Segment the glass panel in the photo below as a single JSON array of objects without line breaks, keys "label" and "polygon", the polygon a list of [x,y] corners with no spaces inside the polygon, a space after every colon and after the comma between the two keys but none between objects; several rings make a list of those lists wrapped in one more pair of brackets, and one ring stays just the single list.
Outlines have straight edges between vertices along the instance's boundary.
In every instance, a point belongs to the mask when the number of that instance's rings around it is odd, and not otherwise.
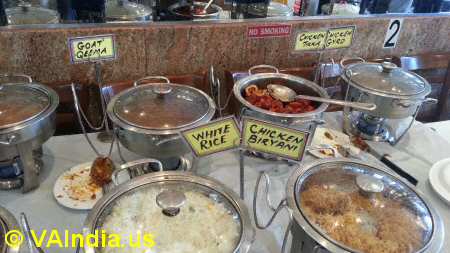
[{"label": "glass panel", "polygon": [[[163,21],[219,19],[224,20],[230,19],[275,18],[283,19],[291,15],[304,17],[315,16],[327,16],[331,18],[337,16],[360,16],[378,14],[407,13],[432,13],[445,12],[450,13],[450,0],[349,0],[345,1],[317,0],[215,0],[211,6],[203,13],[203,9],[208,0],[82,0],[0,0],[0,26],[5,25],[5,18],[7,14],[1,9],[19,8],[14,11],[10,10],[6,12],[14,12],[10,15],[24,15],[19,11],[25,6],[36,8],[32,11],[28,10],[26,15],[39,16],[39,20],[35,18],[22,23],[28,24],[69,23],[87,23],[124,22],[130,21],[134,22]],[[119,8],[120,17],[117,17],[116,9],[117,5],[124,8]],[[35,13],[37,8],[41,13]],[[18,17],[11,17],[12,20]]]}]

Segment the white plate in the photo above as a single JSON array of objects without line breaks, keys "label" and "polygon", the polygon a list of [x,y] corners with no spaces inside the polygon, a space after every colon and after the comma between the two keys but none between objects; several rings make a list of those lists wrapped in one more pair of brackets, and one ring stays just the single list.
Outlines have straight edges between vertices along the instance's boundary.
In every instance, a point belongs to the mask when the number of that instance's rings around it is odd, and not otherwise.
[{"label": "white plate", "polygon": [[450,204],[450,158],[449,158],[442,160],[434,164],[430,170],[429,175],[430,184],[435,191],[443,200],[449,204]]},{"label": "white plate", "polygon": [[[317,128],[315,132],[313,140],[311,144],[312,148],[321,146],[322,145],[330,145],[336,148],[339,145],[350,150],[351,155],[355,156],[360,154],[361,150],[352,144],[349,136],[342,132],[333,129],[327,128]],[[309,150],[308,152],[314,156],[318,158],[332,158],[333,156],[332,151],[328,154],[324,154],[319,150]],[[328,138],[324,133],[329,133],[333,139]],[[342,155],[337,152],[337,157],[342,157]]]},{"label": "white plate", "polygon": [[[83,210],[90,210],[95,204],[102,196],[102,191],[101,187],[96,188],[91,186],[91,188],[88,183],[90,180],[90,169],[92,162],[80,164],[73,167],[67,171],[61,174],[55,183],[53,190],[54,196],[58,203],[64,206],[72,209]],[[78,189],[90,197],[85,197],[75,198],[72,190],[69,189]],[[92,189],[89,191],[85,190],[87,189]],[[72,187],[77,186],[79,187]]]}]

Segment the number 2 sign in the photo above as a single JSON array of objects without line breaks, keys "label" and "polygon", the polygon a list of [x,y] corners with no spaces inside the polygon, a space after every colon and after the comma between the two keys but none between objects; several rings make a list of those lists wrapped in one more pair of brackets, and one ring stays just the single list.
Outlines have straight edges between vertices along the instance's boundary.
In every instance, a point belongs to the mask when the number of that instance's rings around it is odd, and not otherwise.
[{"label": "number 2 sign", "polygon": [[395,48],[396,45],[398,40],[403,22],[403,19],[391,19],[387,30],[383,45],[383,48]]}]

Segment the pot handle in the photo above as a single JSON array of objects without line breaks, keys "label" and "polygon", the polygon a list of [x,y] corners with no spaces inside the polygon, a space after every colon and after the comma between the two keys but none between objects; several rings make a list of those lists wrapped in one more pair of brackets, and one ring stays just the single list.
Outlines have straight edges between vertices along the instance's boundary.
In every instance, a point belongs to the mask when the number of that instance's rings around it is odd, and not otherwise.
[{"label": "pot handle", "polygon": [[365,59],[364,59],[360,57],[345,57],[340,60],[340,65],[342,69],[346,68],[349,64],[347,64],[347,62],[354,61],[366,62]]},{"label": "pot handle", "polygon": [[[274,207],[272,204],[269,196],[270,180],[269,176],[264,172],[261,172],[258,178],[256,183],[254,196],[253,201],[253,213],[256,227],[259,229],[265,229],[271,225],[278,214],[282,209],[286,207],[287,209],[287,200],[285,199],[281,200],[277,207]],[[266,192],[265,190],[266,198],[266,202],[269,207],[273,212],[273,214],[269,220],[265,225],[262,225],[259,221],[256,210],[257,208],[257,200],[259,189],[259,187],[262,177],[264,177],[266,182]]]},{"label": "pot handle", "polygon": [[423,101],[423,103],[434,104],[438,104],[439,100],[438,102],[438,99],[432,98],[425,98]]},{"label": "pot handle", "polygon": [[149,80],[153,80],[158,79],[166,81],[164,82],[168,84],[170,83],[170,81],[167,77],[163,76],[148,76],[137,80],[133,83],[133,86],[136,87],[142,83],[144,81]]},{"label": "pot handle", "polygon": [[146,159],[142,159],[126,163],[121,165],[120,167],[121,168],[114,171],[111,178],[114,185],[116,186],[124,182],[119,182],[118,178],[120,174],[124,171],[128,172],[129,179],[131,179],[135,177],[146,173],[140,167],[138,167],[139,165],[148,167],[149,164],[154,164],[158,166],[159,171],[163,171],[163,167],[162,163],[158,160],[149,158]]},{"label": "pot handle", "polygon": [[275,66],[269,65],[257,65],[252,67],[248,70],[248,74],[250,75],[253,75],[253,71],[257,69],[271,69],[275,71],[275,73],[279,73],[278,67],[277,69]]},{"label": "pot handle", "polygon": [[33,82],[32,78],[28,75],[22,74],[0,74],[1,79],[2,78],[5,77],[3,78],[14,77],[20,77],[26,79],[27,79],[28,83],[32,83]]},{"label": "pot handle", "polygon": [[321,125],[325,123],[325,120],[321,119],[298,119],[294,121],[293,124],[301,124],[310,123],[312,122],[318,124],[316,125]]}]

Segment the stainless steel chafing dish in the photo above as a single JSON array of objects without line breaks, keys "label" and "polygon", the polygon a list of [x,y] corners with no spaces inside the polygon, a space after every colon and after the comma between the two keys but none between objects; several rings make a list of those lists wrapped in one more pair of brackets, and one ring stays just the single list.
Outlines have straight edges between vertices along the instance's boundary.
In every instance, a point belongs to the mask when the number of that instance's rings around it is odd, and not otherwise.
[{"label": "stainless steel chafing dish", "polygon": [[[106,233],[125,234],[135,233],[139,231],[143,234],[150,233],[154,235],[154,247],[150,248],[151,252],[187,252],[247,253],[254,239],[254,232],[247,209],[244,204],[234,192],[227,188],[219,182],[211,178],[196,176],[190,173],[174,171],[163,171],[146,174],[142,165],[147,165],[152,163],[162,171],[162,164],[158,161],[151,159],[144,159],[122,165],[113,175],[115,186],[104,195],[96,204],[89,214],[84,224],[83,233],[87,235],[92,233],[97,229]],[[110,252],[107,247],[93,248],[85,243],[85,252],[89,253],[100,252]],[[123,178],[125,174],[132,175],[141,175],[124,182]],[[126,252],[143,252],[136,249],[126,248]]]},{"label": "stainless steel chafing dish", "polygon": [[19,1],[18,7],[6,8],[5,11],[9,25],[17,25],[40,24],[54,24],[59,23],[59,16],[58,12],[50,9],[45,8],[38,6],[33,6],[29,3],[24,1]]},{"label": "stainless steel chafing dish", "polygon": [[129,0],[108,0],[106,4],[106,20],[109,22],[114,22],[137,21],[150,21],[152,14],[152,10],[144,5],[128,1]]},{"label": "stainless steel chafing dish", "polygon": [[19,187],[23,185],[23,191],[27,192],[39,186],[39,170],[42,165],[36,155],[42,152],[41,145],[51,137],[55,130],[55,111],[59,102],[59,98],[56,92],[50,88],[33,82],[29,76],[18,75],[27,79],[29,83],[0,83],[0,189],[9,189]]},{"label": "stainless steel chafing dish", "polygon": [[[255,85],[260,88],[265,88],[270,84],[274,83],[286,86],[294,90],[297,94],[301,94],[315,96],[319,96],[325,98],[329,98],[326,90],[314,83],[303,78],[287,74],[279,73],[278,69],[275,67],[267,65],[261,65],[250,68],[249,72],[249,76],[241,79],[236,82],[233,89],[234,95],[240,103],[241,107],[240,112],[240,116],[248,116],[267,121],[279,124],[296,129],[310,132],[309,145],[312,141],[315,130],[318,124],[324,123],[323,118],[323,113],[329,105],[325,103],[320,103],[314,111],[304,113],[292,114],[272,112],[272,111],[262,109],[253,105],[245,99],[244,94],[246,87],[251,85]],[[253,73],[258,69],[271,69],[275,71],[275,73]]]},{"label": "stainless steel chafing dish", "polygon": [[[127,90],[117,95],[109,102],[107,110],[108,116],[116,126],[116,131],[119,141],[128,149],[138,154],[148,157],[155,158],[162,161],[165,169],[174,169],[179,162],[178,158],[190,152],[190,150],[180,136],[179,132],[205,123],[211,120],[215,113],[215,105],[212,99],[205,93],[195,88],[189,86],[171,83],[166,77],[147,77],[136,81],[134,87]],[[153,81],[156,79],[163,79],[164,82]]]},{"label": "stainless steel chafing dish", "polygon": [[267,181],[270,182],[266,174],[261,174],[256,185],[254,204],[254,214],[257,227],[264,229],[269,226],[279,211],[286,207],[291,215],[291,221],[284,238],[282,251],[286,251],[286,244],[289,233],[293,236],[290,252],[318,252],[345,253],[368,252],[409,253],[432,253],[439,252],[443,244],[444,234],[443,223],[439,215],[423,196],[405,181],[398,178],[393,174],[376,166],[356,160],[340,159],[325,159],[315,161],[299,168],[290,176],[286,189],[286,199],[281,201],[271,219],[267,224],[262,225],[258,219],[256,207],[257,194],[261,178],[265,176]]},{"label": "stainless steel chafing dish", "polygon": [[[377,141],[388,141],[393,144],[397,143],[408,130],[414,121],[421,107],[424,102],[438,102],[434,99],[426,98],[431,93],[431,88],[428,82],[423,78],[414,73],[405,71],[390,62],[378,63],[370,63],[363,62],[351,64],[345,67],[342,77],[347,83],[346,100],[355,102],[374,103],[377,107],[374,111],[354,110],[348,108],[344,108],[344,130],[350,134],[360,135],[365,139]],[[399,121],[404,119],[409,120],[408,126],[400,134],[396,134],[398,128],[393,124],[389,124],[389,120]]]}]

